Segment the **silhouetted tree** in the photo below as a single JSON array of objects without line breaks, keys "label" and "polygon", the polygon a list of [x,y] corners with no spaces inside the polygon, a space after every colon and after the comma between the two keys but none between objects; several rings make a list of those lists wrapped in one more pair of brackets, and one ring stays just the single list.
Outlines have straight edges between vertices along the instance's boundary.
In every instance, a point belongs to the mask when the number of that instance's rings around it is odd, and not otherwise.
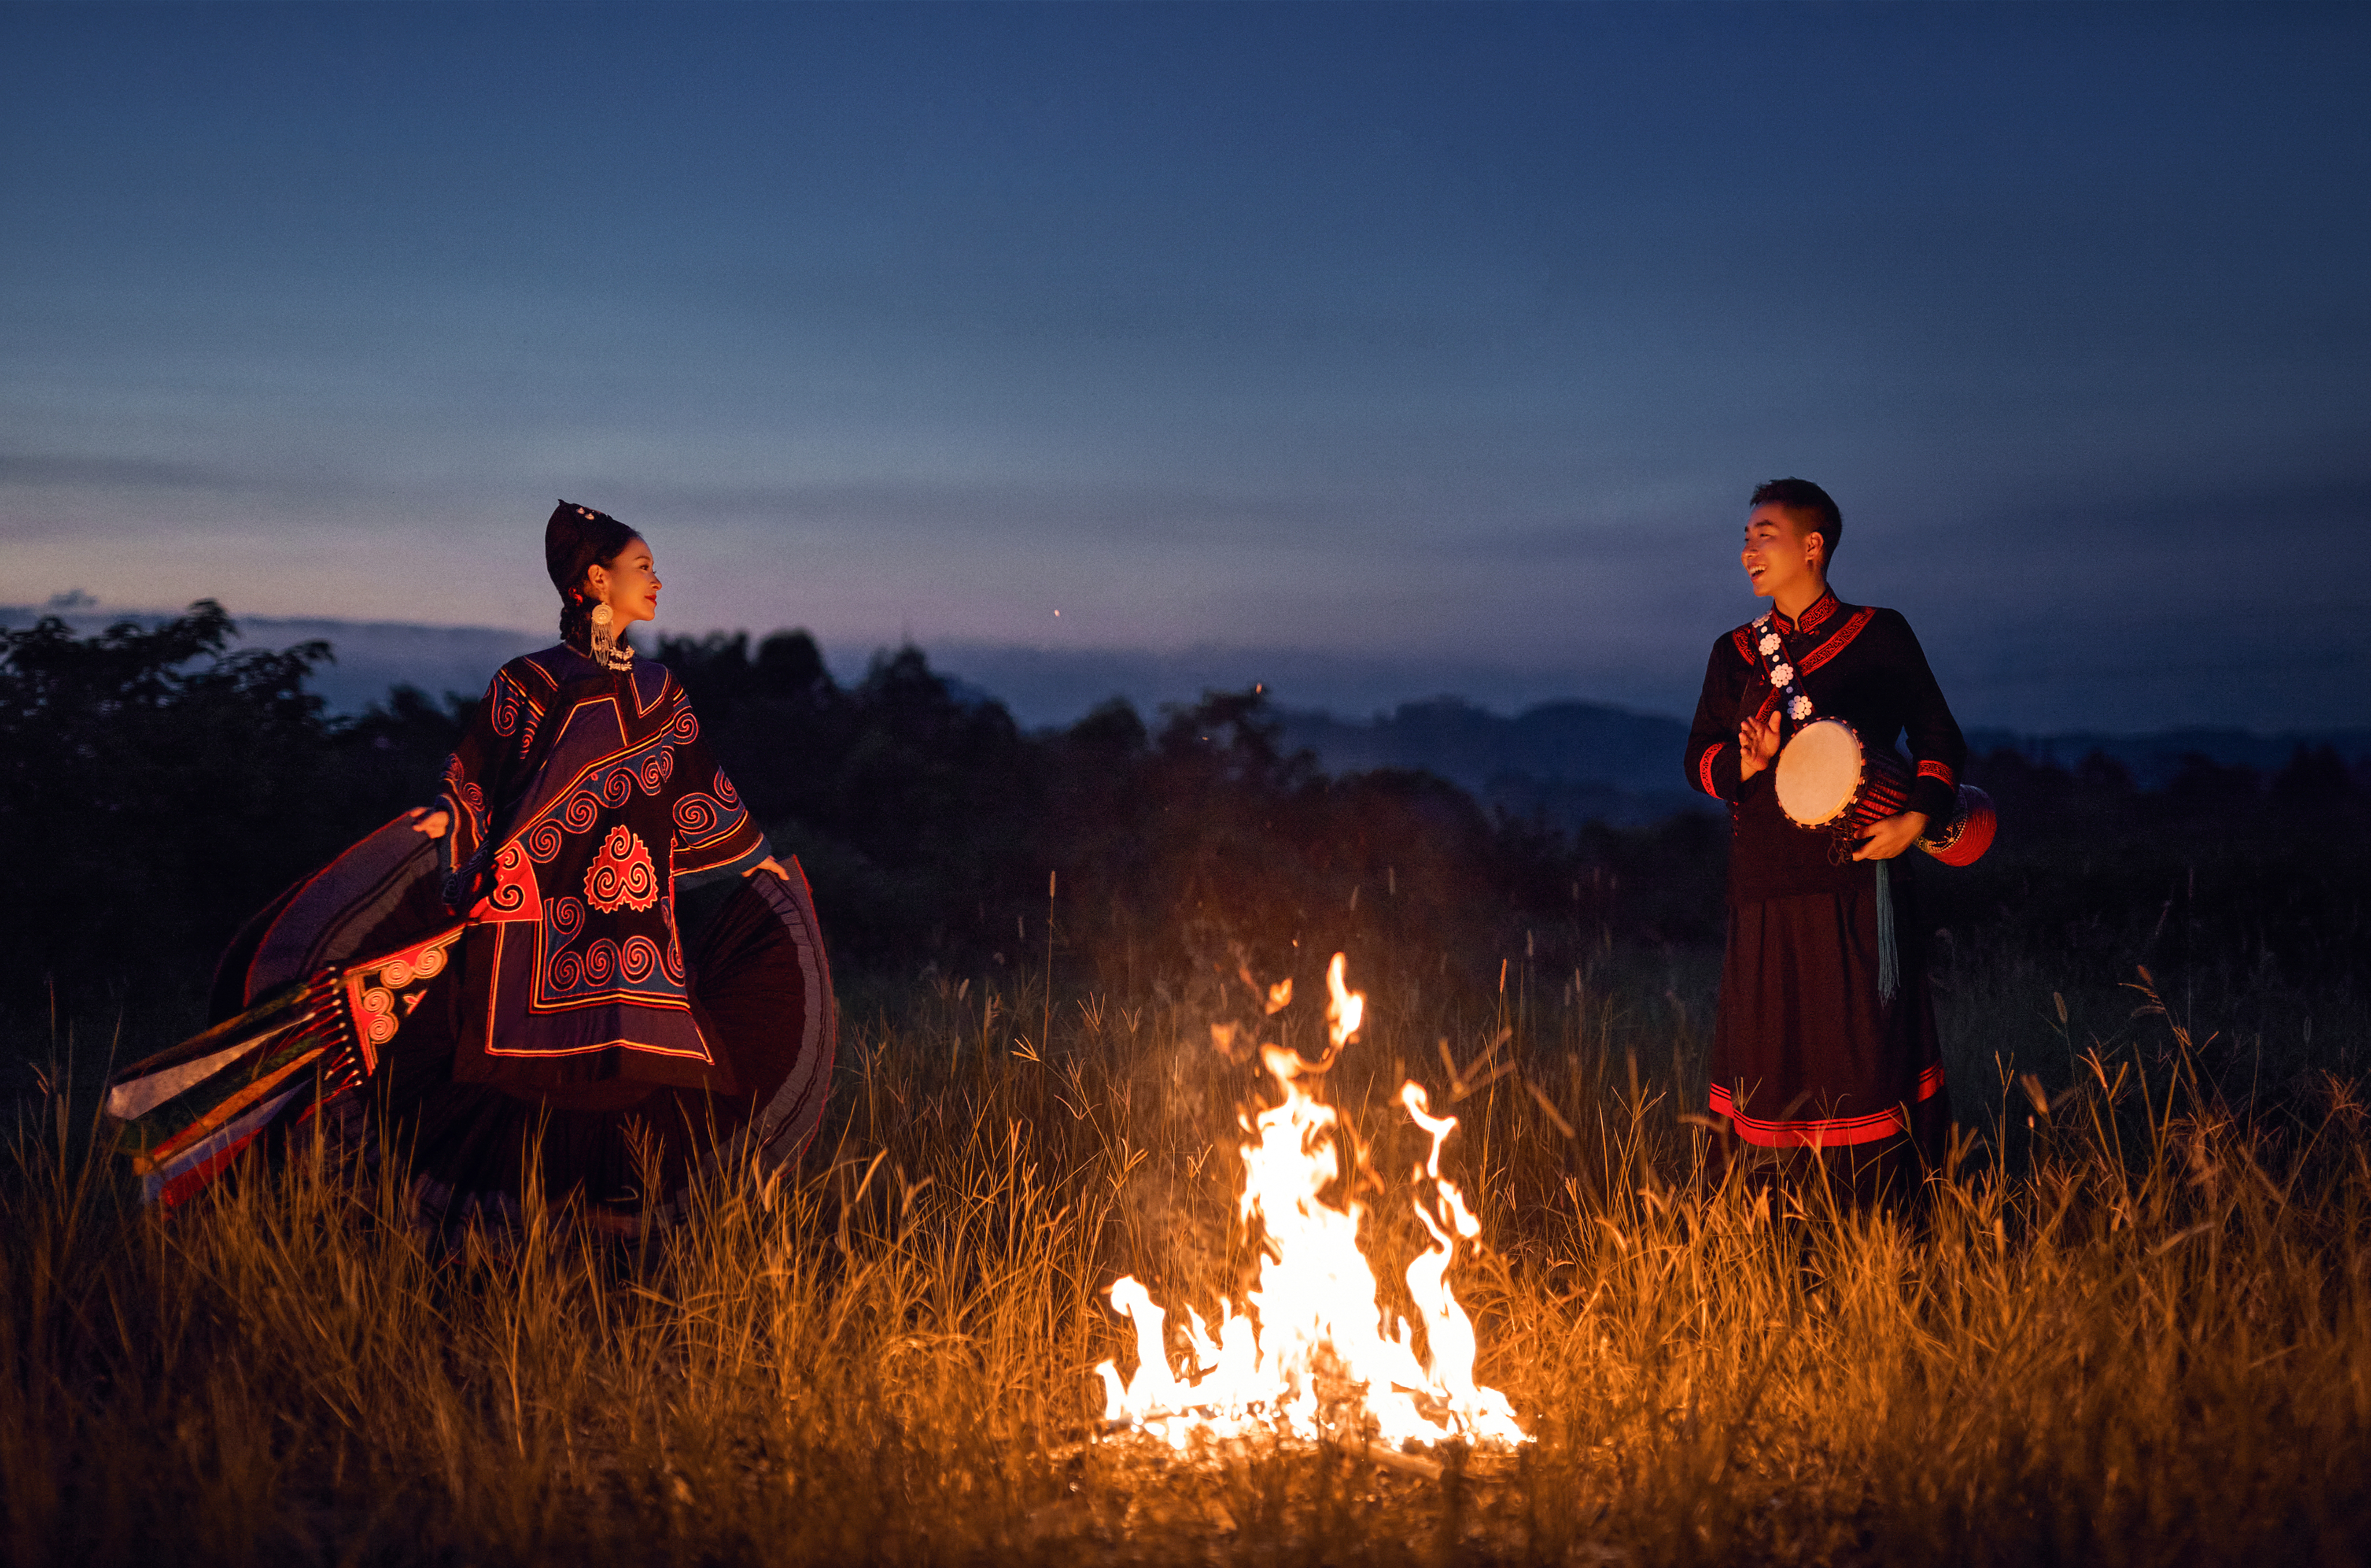
[{"label": "silhouetted tree", "polygon": [[2307,813],[2328,811],[2341,806],[2352,792],[2349,771],[2334,747],[2327,744],[2313,749],[2300,744],[2273,782],[2270,791],[2274,801],[2286,810]]}]

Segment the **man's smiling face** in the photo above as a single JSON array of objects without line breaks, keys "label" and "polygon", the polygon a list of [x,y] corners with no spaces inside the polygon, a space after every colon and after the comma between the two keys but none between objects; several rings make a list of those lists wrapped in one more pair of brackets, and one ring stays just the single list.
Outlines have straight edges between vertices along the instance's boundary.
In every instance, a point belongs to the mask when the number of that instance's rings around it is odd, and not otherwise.
[{"label": "man's smiling face", "polygon": [[1810,587],[1816,579],[1824,542],[1817,533],[1805,531],[1805,515],[1798,509],[1773,502],[1753,508],[1746,524],[1741,561],[1754,594],[1775,599],[1795,586]]}]

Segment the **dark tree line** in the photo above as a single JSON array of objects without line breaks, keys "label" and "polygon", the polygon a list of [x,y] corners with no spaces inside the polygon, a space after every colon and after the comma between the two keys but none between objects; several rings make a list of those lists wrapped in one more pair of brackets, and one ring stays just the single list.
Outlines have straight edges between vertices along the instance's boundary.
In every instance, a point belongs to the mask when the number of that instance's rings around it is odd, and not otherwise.
[{"label": "dark tree line", "polygon": [[[1110,703],[1063,731],[1024,733],[1000,704],[965,694],[911,647],[878,656],[861,682],[839,686],[805,633],[664,640],[655,655],[678,672],[723,761],[782,852],[798,855],[814,882],[839,966],[853,971],[1043,961],[1050,899],[1058,966],[1102,983],[1164,981],[1247,963],[1274,974],[1347,942],[1484,965],[1523,929],[1553,926],[1663,940],[1701,941],[1715,933],[1722,834],[1694,819],[1657,831],[1567,837],[1486,815],[1463,791],[1428,774],[1386,772],[1327,778],[1306,754],[1286,754],[1264,692],[1218,693],[1148,721],[1127,703]],[[127,621],[84,639],[55,619],[0,636],[0,813],[16,895],[0,903],[0,1002],[20,1010],[58,997],[71,1006],[126,989],[152,997],[201,986],[222,945],[254,909],[399,811],[427,802],[475,701],[399,687],[360,717],[330,716],[308,683],[331,649],[240,650],[221,606],[207,602],[155,628]]]},{"label": "dark tree line", "polygon": [[1698,817],[1640,832],[1590,831],[1576,840],[1536,824],[1489,816],[1462,789],[1428,774],[1393,769],[1327,778],[1308,754],[1286,751],[1267,693],[1212,692],[1148,721],[1126,701],[1108,702],[1063,731],[1024,734],[1000,705],[965,696],[911,647],[881,656],[855,686],[837,686],[807,634],[789,631],[751,646],[743,635],[664,642],[658,655],[681,674],[727,769],[782,847],[802,857],[838,942],[861,960],[1040,961],[1050,906],[1058,962],[1116,986],[1253,968],[1268,974],[1313,971],[1335,948],[1356,947],[1375,972],[1410,963],[1478,975],[1531,932],[1694,943],[1716,936],[1726,833]]},{"label": "dark tree line", "polygon": [[53,983],[72,1001],[101,984],[166,991],[185,984],[199,957],[292,878],[418,796],[416,783],[388,763],[372,725],[330,723],[306,683],[331,651],[318,642],[281,650],[230,650],[236,628],[218,604],[203,600],[186,616],[150,629],[127,620],[86,640],[53,618],[0,636],[0,840],[6,845],[12,896],[0,901],[6,999],[17,1005],[49,997]]},{"label": "dark tree line", "polygon": [[[655,654],[683,679],[720,757],[782,852],[798,855],[814,883],[839,967],[848,974],[1043,963],[1050,912],[1057,965],[1074,977],[1116,989],[1255,971],[1312,977],[1336,947],[1353,950],[1370,976],[1486,986],[1503,957],[1531,955],[1551,975],[1607,941],[1697,946],[1718,941],[1728,831],[1717,815],[1681,815],[1655,829],[1562,831],[1485,811],[1453,784],[1399,769],[1326,777],[1307,754],[1288,752],[1265,692],[1215,692],[1152,718],[1115,700],[1063,730],[1024,733],[1002,707],[946,680],[912,647],[880,655],[855,685],[837,683],[805,632],[663,640]],[[83,639],[54,619],[0,636],[0,824],[12,895],[0,901],[0,1003],[17,1009],[130,990],[152,997],[201,986],[219,948],[255,908],[400,810],[426,802],[475,702],[399,688],[358,718],[329,716],[308,682],[330,649],[236,650],[230,618],[208,601],[153,629],[129,621]],[[2365,935],[2355,782],[2335,755],[2304,752],[2271,782],[2197,758],[2166,791],[2141,791],[2104,756],[2064,769],[1999,752],[1971,770],[2000,798],[2003,845],[1976,871],[1933,876],[1937,919],[2056,944],[2099,926],[2102,896],[2154,917],[2178,880],[2191,904],[2203,865],[2235,930],[2311,968],[2346,963]]]}]

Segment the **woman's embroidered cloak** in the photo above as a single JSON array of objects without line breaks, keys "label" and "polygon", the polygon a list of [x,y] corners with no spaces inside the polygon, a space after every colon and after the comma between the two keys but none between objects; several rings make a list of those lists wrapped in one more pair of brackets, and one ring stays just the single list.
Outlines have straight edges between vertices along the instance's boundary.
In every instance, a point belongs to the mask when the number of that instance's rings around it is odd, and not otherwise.
[{"label": "woman's embroidered cloak", "polygon": [[677,879],[739,875],[768,859],[771,849],[708,748],[684,689],[665,667],[644,662],[614,673],[562,644],[510,662],[498,672],[445,774],[442,805],[452,814],[445,904],[470,921],[458,951],[459,1015],[452,1078],[528,1093],[619,1081],[736,1091],[693,1002],[677,918]]}]

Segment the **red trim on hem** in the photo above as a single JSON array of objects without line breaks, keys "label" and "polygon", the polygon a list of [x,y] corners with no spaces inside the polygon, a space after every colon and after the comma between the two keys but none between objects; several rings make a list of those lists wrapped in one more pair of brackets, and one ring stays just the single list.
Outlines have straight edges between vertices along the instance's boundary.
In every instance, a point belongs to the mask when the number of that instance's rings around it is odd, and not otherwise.
[{"label": "red trim on hem", "polygon": [[1949,765],[1939,761],[1926,760],[1917,763],[1917,776],[1937,778],[1948,787],[1956,787],[1956,777],[1954,769]]},{"label": "red trim on hem", "polygon": [[697,1051],[678,1049],[620,1038],[576,1046],[557,1048],[499,1048],[490,1044],[484,1047],[484,1055],[510,1059],[554,1059],[615,1049],[679,1059],[686,1059],[713,1065],[712,1054],[706,1050],[702,1035],[703,1049]]},{"label": "red trim on hem", "polygon": [[[1909,1132],[1906,1106],[1899,1105],[1859,1117],[1765,1120],[1748,1116],[1736,1109],[1732,1094],[1726,1084],[1712,1085],[1707,1101],[1713,1115],[1729,1120],[1739,1138],[1760,1147],[1836,1147],[1866,1143]],[[1939,1093],[1944,1082],[1942,1065],[1937,1061],[1921,1071],[1913,1102],[1923,1102]]]},{"label": "red trim on hem", "polygon": [[1718,755],[1727,743],[1715,743],[1701,755],[1697,767],[1698,779],[1703,792],[1717,799],[1720,799],[1713,778],[1713,765]]}]

